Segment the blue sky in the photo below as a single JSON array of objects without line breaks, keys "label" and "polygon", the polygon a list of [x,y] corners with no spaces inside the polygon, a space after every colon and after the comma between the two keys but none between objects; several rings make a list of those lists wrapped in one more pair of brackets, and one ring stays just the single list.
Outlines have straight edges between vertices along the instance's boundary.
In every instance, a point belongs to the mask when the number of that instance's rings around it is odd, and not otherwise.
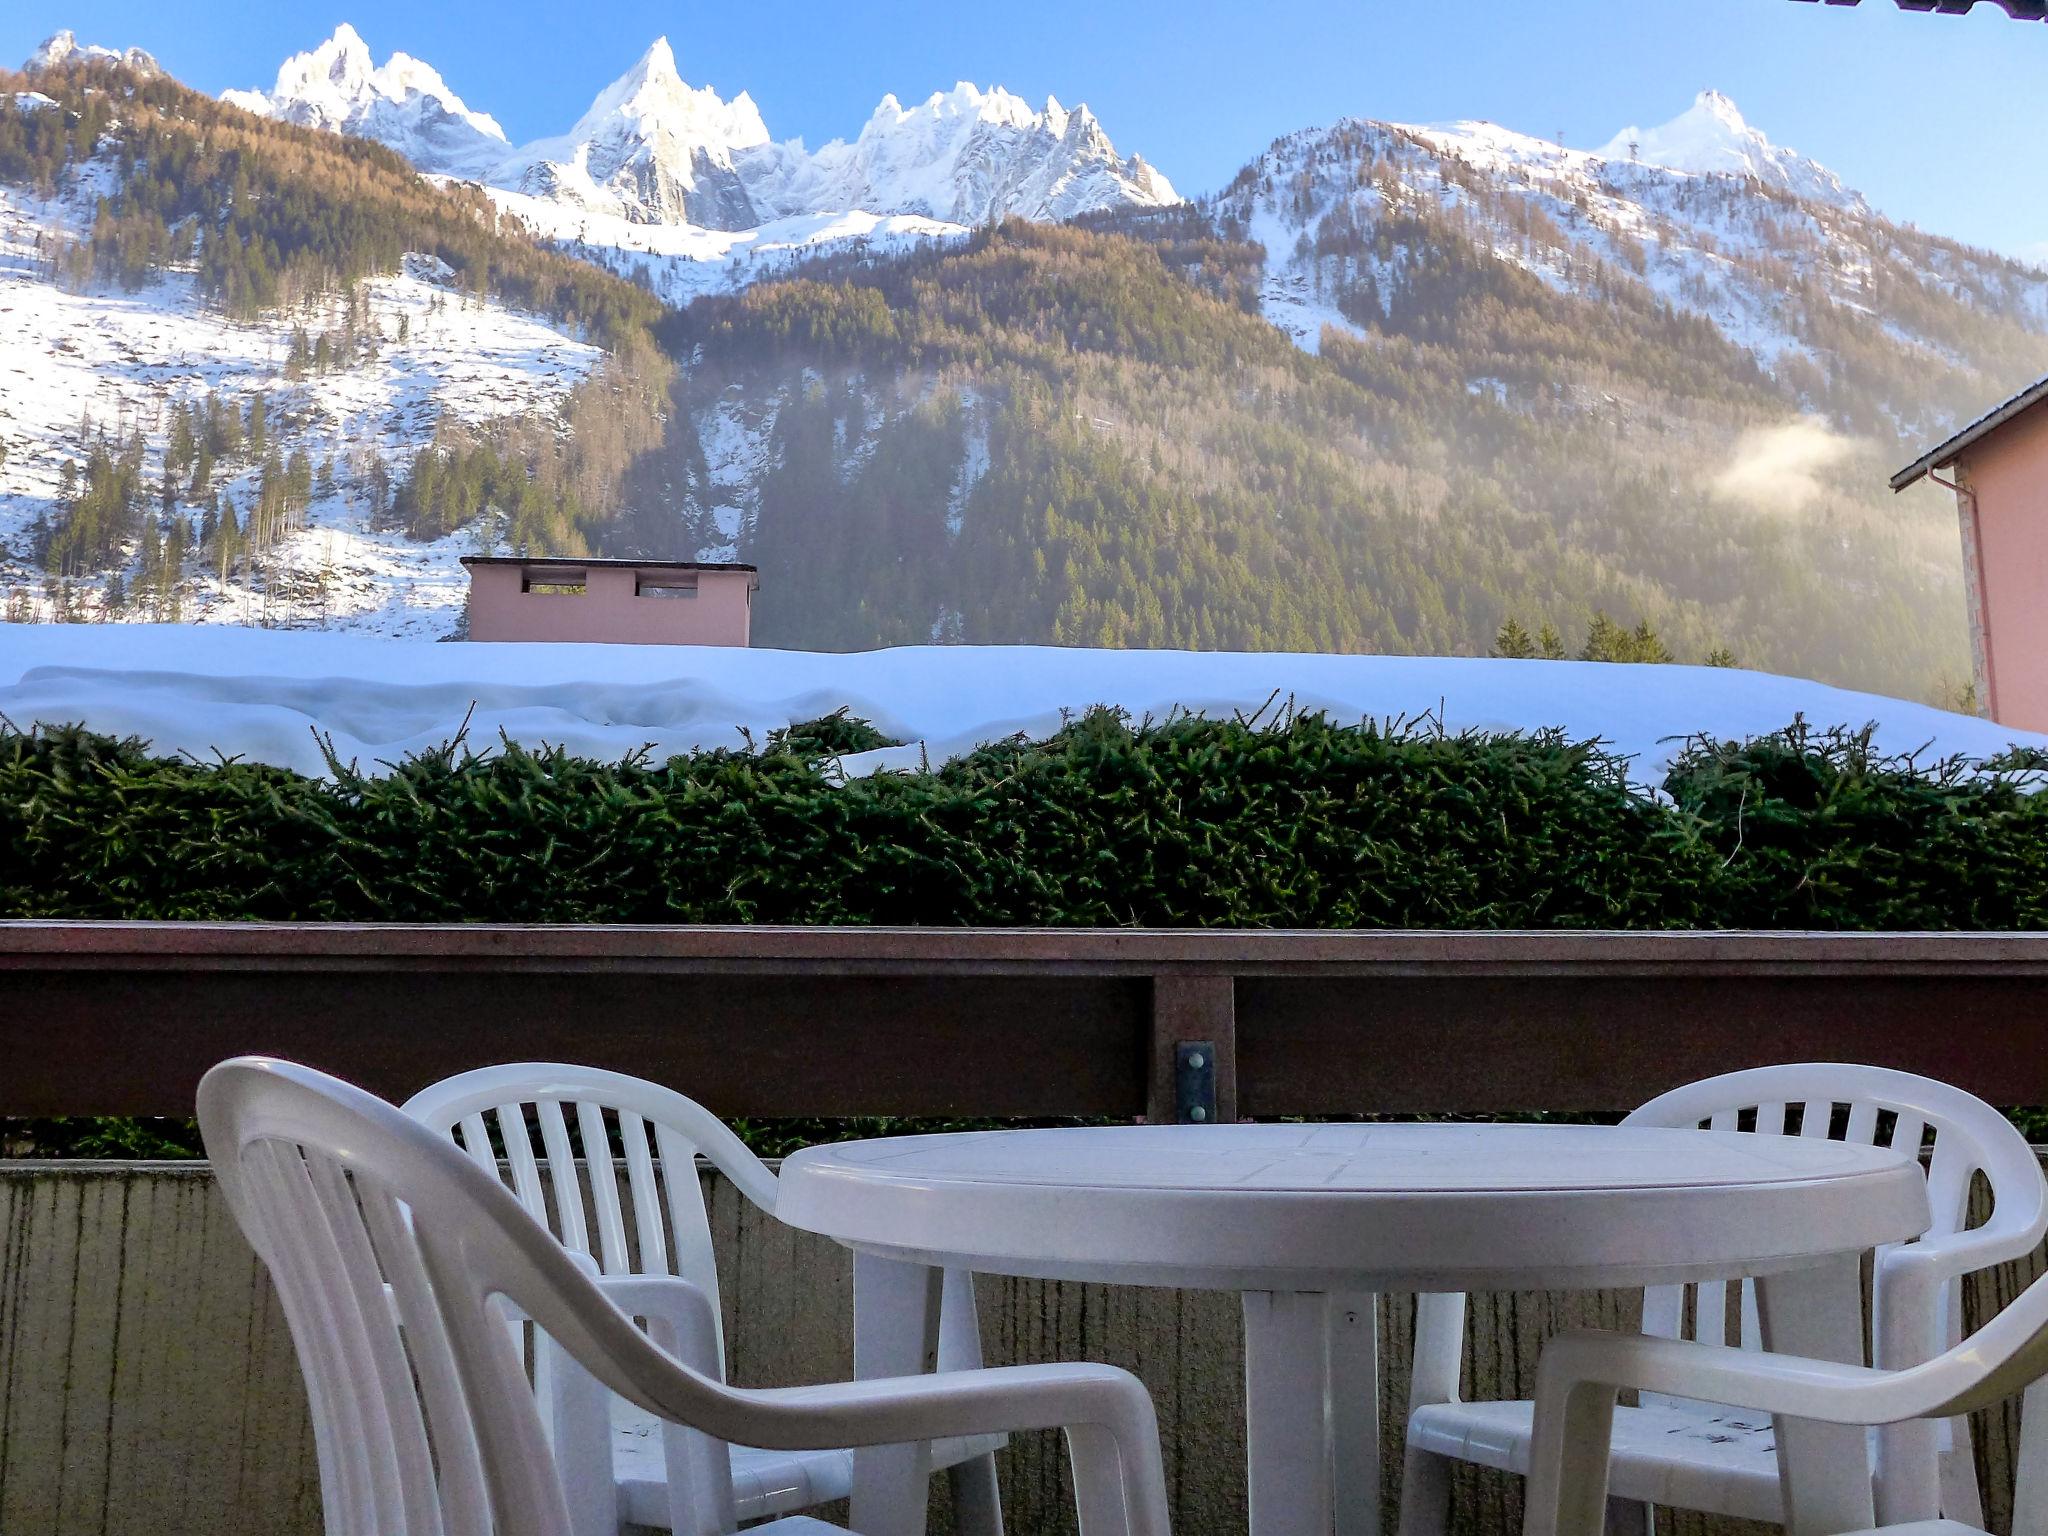
[{"label": "blue sky", "polygon": [[1418,5],[1411,0],[1270,0],[1229,6],[1212,0],[1036,0],[1022,6],[872,0],[564,5],[554,0],[322,0],[286,5],[194,0],[16,0],[0,9],[0,60],[15,63],[49,32],[68,25],[85,41],[148,47],[181,79],[206,90],[271,84],[278,62],[350,20],[381,59],[398,48],[432,62],[471,106],[493,113],[516,142],[561,130],[659,34],[670,38],[687,81],[754,95],[773,134],[818,142],[855,133],[884,91],[918,99],[961,78],[1093,106],[1121,150],[1145,153],[1187,194],[1216,187],[1276,135],[1350,114],[1420,122],[1472,116],[1594,148],[1628,123],[1651,125],[1678,114],[1704,86],[1727,92],[1756,127],[1830,166],[1887,212],[1931,230],[2048,261],[2048,158],[2038,154],[2048,87],[2048,25],[2012,22],[1986,3],[1964,18],[1901,13],[1887,0],[1867,0],[1856,10],[1775,0],[1510,0]]}]

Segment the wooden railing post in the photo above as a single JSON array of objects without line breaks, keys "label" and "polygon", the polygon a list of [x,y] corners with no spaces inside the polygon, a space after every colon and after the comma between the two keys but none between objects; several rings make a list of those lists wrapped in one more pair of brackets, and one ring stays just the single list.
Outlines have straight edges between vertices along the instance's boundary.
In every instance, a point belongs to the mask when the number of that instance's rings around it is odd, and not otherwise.
[{"label": "wooden railing post", "polygon": [[1151,1068],[1146,1119],[1152,1123],[1231,1121],[1237,1118],[1237,1057],[1234,978],[1229,976],[1165,974],[1154,976],[1151,1030]]}]

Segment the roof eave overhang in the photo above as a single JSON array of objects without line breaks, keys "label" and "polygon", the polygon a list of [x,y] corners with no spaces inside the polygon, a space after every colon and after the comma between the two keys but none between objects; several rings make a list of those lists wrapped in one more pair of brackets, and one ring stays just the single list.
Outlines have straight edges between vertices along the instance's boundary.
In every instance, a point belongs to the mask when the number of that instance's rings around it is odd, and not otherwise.
[{"label": "roof eave overhang", "polygon": [[2048,377],[2008,400],[1891,477],[1889,483],[1894,492],[1901,491],[1934,471],[1952,466],[1972,447],[2010,422],[2048,399]]}]

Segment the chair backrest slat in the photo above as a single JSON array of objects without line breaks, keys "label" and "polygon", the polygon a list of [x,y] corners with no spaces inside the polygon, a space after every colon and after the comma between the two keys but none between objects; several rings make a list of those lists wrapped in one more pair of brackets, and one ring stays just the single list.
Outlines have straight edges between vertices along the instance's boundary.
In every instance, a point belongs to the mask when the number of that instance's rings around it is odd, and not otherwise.
[{"label": "chair backrest slat", "polygon": [[618,1118],[639,1245],[639,1273],[665,1275],[673,1273],[661,1202],[659,1182],[654,1167],[647,1124],[636,1112],[621,1109]]},{"label": "chair backrest slat", "polygon": [[[655,1124],[655,1142],[664,1174],[669,1231],[674,1253],[675,1273],[695,1284],[715,1300],[718,1296],[715,1259],[707,1209],[700,1181],[696,1173],[696,1145],[667,1124]],[[725,1362],[722,1314],[718,1333],[721,1373]]]},{"label": "chair backrest slat", "polygon": [[473,1113],[462,1117],[459,1122],[461,1144],[473,1160],[481,1167],[495,1175],[498,1164],[484,1116],[480,1113]]},{"label": "chair backrest slat", "polygon": [[575,1105],[585,1164],[599,1236],[599,1256],[604,1274],[614,1275],[632,1272],[630,1253],[618,1192],[617,1168],[610,1149],[610,1136],[602,1106],[580,1100]]},{"label": "chair backrest slat", "polygon": [[518,1102],[500,1103],[494,1111],[504,1146],[506,1159],[512,1173],[514,1190],[525,1208],[545,1225],[549,1225],[546,1200],[524,1115],[524,1105]]},{"label": "chair backrest slat", "polygon": [[[535,1106],[550,1183],[555,1196],[557,1228],[565,1245],[576,1252],[592,1252],[586,1225],[582,1186],[578,1176],[578,1165],[560,1102],[552,1099],[538,1101]],[[601,1145],[599,1157],[605,1156]]]}]

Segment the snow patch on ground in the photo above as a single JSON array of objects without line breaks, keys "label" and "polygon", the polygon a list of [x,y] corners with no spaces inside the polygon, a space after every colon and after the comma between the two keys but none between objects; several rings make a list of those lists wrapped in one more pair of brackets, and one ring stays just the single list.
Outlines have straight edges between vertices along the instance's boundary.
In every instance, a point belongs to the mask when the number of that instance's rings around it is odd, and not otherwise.
[{"label": "snow patch on ground", "polygon": [[[962,531],[966,504],[975,487],[989,470],[991,463],[989,431],[986,420],[977,411],[969,416],[964,439],[963,457],[948,497],[946,524],[948,534],[956,536]],[[972,400],[963,398],[963,405],[972,408]]]},{"label": "snow patch on ground", "polygon": [[1221,718],[1289,703],[1346,720],[1437,713],[1448,731],[1561,729],[1574,738],[1600,737],[1631,758],[1636,779],[1653,783],[1687,735],[1741,738],[1785,726],[1800,714],[1815,726],[1875,724],[1881,748],[1988,756],[2016,741],[2048,749],[2048,738],[1915,703],[1737,669],[1454,658],[944,646],[833,654],[726,648],[401,642],[360,635],[187,626],[0,626],[0,715],[19,724],[82,722],[104,733],[147,737],[159,753],[232,754],[319,775],[326,770],[315,731],[366,770],[448,742],[469,718],[469,742],[486,749],[504,736],[528,746],[553,744],[609,761],[647,745],[659,757],[705,747],[734,747],[771,729],[845,707],[909,744],[847,759],[852,773],[936,763],[1013,733],[1050,734],[1066,712],[1104,703],[1155,719],[1182,708]]},{"label": "snow patch on ground", "polygon": [[774,431],[780,403],[763,408],[742,386],[733,385],[710,407],[697,413],[695,422],[709,475],[701,506],[708,528],[717,538],[698,549],[697,560],[734,560],[740,543],[752,527],[758,507],[759,486],[772,464]]},{"label": "snow patch on ground", "polygon": [[1342,334],[1363,338],[1367,333],[1338,310],[1335,305],[1317,291],[1312,262],[1299,261],[1294,255],[1297,231],[1288,227],[1268,203],[1259,205],[1246,236],[1264,247],[1266,254],[1260,297],[1261,314],[1306,353],[1319,354],[1322,331],[1328,325]]}]

